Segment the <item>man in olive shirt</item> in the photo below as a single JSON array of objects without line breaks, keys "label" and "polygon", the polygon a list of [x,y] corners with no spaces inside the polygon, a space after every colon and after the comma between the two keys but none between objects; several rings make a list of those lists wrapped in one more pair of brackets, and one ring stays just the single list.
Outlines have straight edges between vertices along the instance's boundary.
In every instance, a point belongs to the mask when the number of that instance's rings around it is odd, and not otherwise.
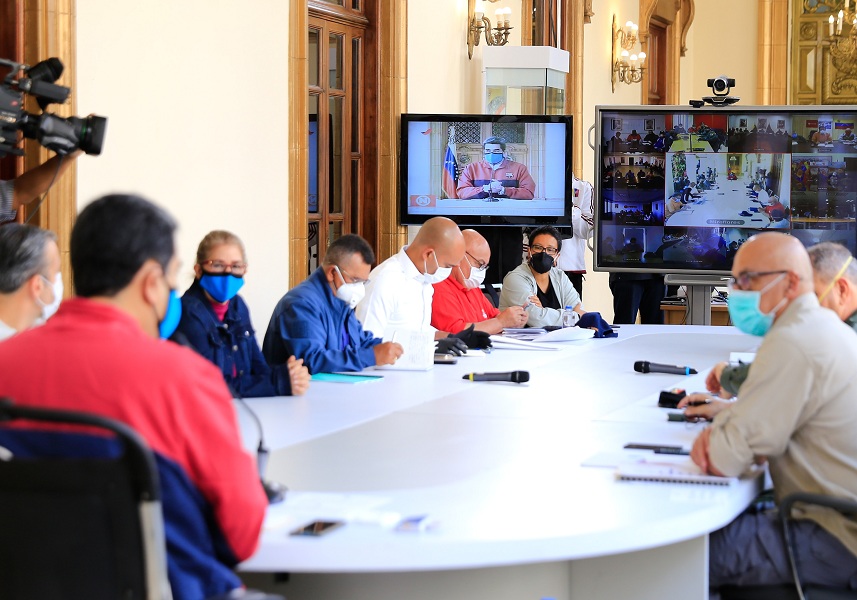
[{"label": "man in olive shirt", "polygon": [[[764,336],[752,368],[741,390],[741,400],[722,410],[696,440],[690,456],[703,471],[717,475],[738,476],[755,462],[767,459],[777,500],[798,491],[853,498],[857,496],[857,368],[857,335],[831,311],[821,308],[813,291],[813,272],[807,252],[795,237],[773,232],[756,235],[743,245],[734,258],[729,309],[733,322],[745,332]],[[710,584],[715,587],[726,584],[765,585],[789,583],[792,578],[776,510],[764,512],[746,512],[710,537]],[[797,520],[792,529],[797,547],[813,551],[797,553],[798,567],[805,582],[845,589],[857,581],[857,523],[833,511],[808,508],[794,514]]]}]

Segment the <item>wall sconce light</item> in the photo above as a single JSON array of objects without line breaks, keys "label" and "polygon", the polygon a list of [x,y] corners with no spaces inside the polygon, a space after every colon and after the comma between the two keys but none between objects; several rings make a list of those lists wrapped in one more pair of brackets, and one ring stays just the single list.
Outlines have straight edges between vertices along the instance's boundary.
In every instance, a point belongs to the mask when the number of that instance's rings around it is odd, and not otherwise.
[{"label": "wall sconce light", "polygon": [[611,75],[612,89],[614,93],[617,81],[623,82],[627,84],[637,83],[641,81],[645,70],[644,63],[646,56],[645,52],[631,53],[638,40],[638,26],[629,20],[624,27],[618,27],[614,13],[612,27],[612,51],[611,58],[612,70]]},{"label": "wall sconce light", "polygon": [[[835,75],[831,84],[831,89],[835,94],[839,94],[849,87],[853,87],[853,82],[857,73],[857,2],[854,2],[853,9],[851,0],[846,0],[836,15],[830,15],[828,21],[828,30],[829,52]],[[843,32],[843,23],[850,24],[850,29]]]},{"label": "wall sconce light", "polygon": [[[469,6],[467,44],[468,48],[468,58],[472,59],[473,48],[479,45],[483,32],[487,46],[502,46],[507,44],[509,35],[513,28],[510,24],[511,8],[499,8],[495,11],[496,27],[492,27],[490,19],[485,15],[483,10],[475,8],[474,0],[470,0]],[[486,0],[491,3],[497,2],[500,0]]]}]

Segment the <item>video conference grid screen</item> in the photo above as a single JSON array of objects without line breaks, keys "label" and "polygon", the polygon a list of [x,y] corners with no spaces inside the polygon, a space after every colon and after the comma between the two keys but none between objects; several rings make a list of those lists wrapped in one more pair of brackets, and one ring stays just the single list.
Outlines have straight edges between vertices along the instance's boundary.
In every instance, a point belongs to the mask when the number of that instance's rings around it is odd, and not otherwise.
[{"label": "video conference grid screen", "polygon": [[448,216],[460,223],[510,224],[567,223],[569,218],[566,193],[569,178],[571,126],[570,117],[509,117],[433,115],[403,115],[403,175],[401,219],[403,224],[418,224],[434,216]]},{"label": "video conference grid screen", "polygon": [[751,235],[773,229],[790,233],[809,246],[824,241],[840,242],[856,253],[855,202],[857,198],[857,148],[854,128],[857,110],[844,112],[817,107],[696,110],[606,109],[598,108],[602,144],[597,155],[597,191],[600,201],[597,212],[596,268],[602,270],[645,270],[668,272],[729,272],[736,251]]}]

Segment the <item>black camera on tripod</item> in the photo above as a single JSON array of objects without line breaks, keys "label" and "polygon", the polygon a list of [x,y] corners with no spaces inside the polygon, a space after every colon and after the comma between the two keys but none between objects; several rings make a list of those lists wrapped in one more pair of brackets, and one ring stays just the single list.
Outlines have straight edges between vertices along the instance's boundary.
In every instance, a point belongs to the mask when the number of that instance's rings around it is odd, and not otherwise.
[{"label": "black camera on tripod", "polygon": [[[97,155],[101,153],[107,122],[107,118],[93,115],[84,118],[74,117],[63,118],[49,113],[35,114],[24,111],[24,93],[33,96],[43,112],[50,104],[66,102],[71,89],[54,83],[62,74],[63,66],[59,58],[50,58],[31,67],[5,59],[0,59],[0,65],[11,69],[0,85],[0,157],[9,154],[22,155],[23,151],[17,147],[19,130],[25,138],[35,139],[43,146],[63,156],[79,149],[88,154]],[[17,77],[22,70],[24,76]]]}]

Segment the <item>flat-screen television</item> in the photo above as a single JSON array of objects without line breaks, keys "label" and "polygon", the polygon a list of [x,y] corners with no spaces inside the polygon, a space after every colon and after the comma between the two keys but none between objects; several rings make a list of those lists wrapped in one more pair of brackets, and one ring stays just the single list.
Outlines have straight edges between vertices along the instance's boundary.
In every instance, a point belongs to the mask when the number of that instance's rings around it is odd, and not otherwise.
[{"label": "flat-screen television", "polygon": [[811,106],[769,107],[637,107],[597,106],[596,115],[595,198],[595,270],[727,275],[738,247],[754,234],[770,230],[790,233],[809,246],[824,241],[840,242],[854,253],[857,248],[855,202],[857,198],[857,107]]},{"label": "flat-screen television", "polygon": [[571,167],[572,161],[572,123],[570,116],[447,115],[434,114],[402,114],[399,193],[401,225],[418,225],[435,216],[446,216],[463,225],[532,226],[543,224],[569,225],[572,205]]}]

